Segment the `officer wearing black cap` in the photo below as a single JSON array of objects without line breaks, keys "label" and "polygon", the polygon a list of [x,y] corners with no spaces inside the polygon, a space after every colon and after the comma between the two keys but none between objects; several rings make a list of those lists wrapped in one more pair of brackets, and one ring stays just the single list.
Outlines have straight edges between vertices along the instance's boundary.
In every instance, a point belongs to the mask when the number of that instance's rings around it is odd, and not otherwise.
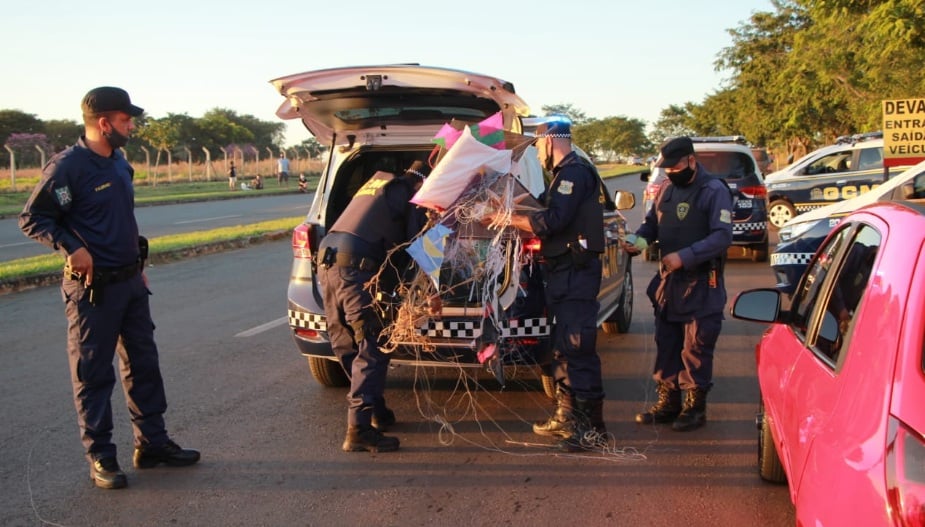
[{"label": "officer wearing black cap", "polygon": [[[386,171],[376,171],[356,193],[320,244],[319,278],[322,288],[328,335],[334,352],[351,381],[348,395],[347,432],[341,449],[347,452],[386,452],[398,450],[399,439],[381,433],[395,422],[395,414],[385,405],[384,392],[390,356],[379,349],[379,339],[383,326],[370,293],[365,286],[379,272],[389,253],[396,246],[409,240],[421,230],[426,222],[425,213],[409,202],[429,171],[426,164],[415,160],[400,178]],[[401,268],[401,263],[391,262],[387,269]]]},{"label": "officer wearing black cap", "polygon": [[[712,385],[714,348],[721,329],[726,296],[723,270],[726,252],[732,241],[732,197],[726,182],[708,173],[696,158],[690,137],[677,137],[665,141],[660,147],[661,154],[655,165],[665,169],[669,182],[663,186],[639,229],[624,244],[628,252],[636,255],[657,239],[661,254],[660,270],[649,285],[648,292],[655,308],[655,336],[657,351],[653,377],[657,386],[658,400],[648,411],[635,415],[638,423],[671,423],[674,431],[688,431],[704,426],[706,419],[706,396]],[[681,390],[687,392],[682,403]]]},{"label": "officer wearing black cap", "polygon": [[98,488],[123,488],[128,482],[117,461],[116,447],[111,440],[113,424],[110,398],[115,382],[113,358],[118,349],[122,382],[132,422],[135,448],[133,462],[136,469],[150,468],[162,463],[172,466],[192,465],[201,458],[198,451],[180,448],[167,434],[163,416],[167,406],[149,306],[149,293],[143,271],[148,243],[139,234],[134,212],[133,169],[120,152],[134,127],[133,118],[143,114],[143,109],[132,104],[126,91],[113,87],[100,87],[87,92],[82,103],[85,133],[75,145],[54,156],[44,168],[42,176],[18,219],[21,230],[28,236],[66,256],[62,291],[68,325],[67,352],[81,436],[90,465],[90,477]]},{"label": "officer wearing black cap", "polygon": [[560,438],[559,448],[569,452],[593,446],[606,431],[603,415],[604,394],[600,358],[596,350],[598,295],[601,284],[602,263],[600,257],[604,250],[603,216],[605,208],[612,210],[614,206],[595,167],[572,149],[570,120],[563,117],[552,117],[538,128],[536,146],[541,164],[551,173],[553,178],[548,188],[539,198],[546,208],[527,215],[512,216],[512,225],[535,234],[541,239],[546,281],[547,317],[553,321],[551,372],[556,384],[556,409],[549,419],[536,422],[533,427],[534,434]]}]

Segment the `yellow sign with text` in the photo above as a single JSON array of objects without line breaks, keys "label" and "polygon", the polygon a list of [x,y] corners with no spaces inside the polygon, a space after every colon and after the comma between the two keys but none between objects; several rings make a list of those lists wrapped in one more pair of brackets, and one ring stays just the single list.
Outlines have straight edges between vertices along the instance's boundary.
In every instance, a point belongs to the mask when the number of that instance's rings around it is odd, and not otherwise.
[{"label": "yellow sign with text", "polygon": [[919,98],[883,100],[882,105],[884,144],[884,165],[890,167],[915,164],[925,159],[925,99]]}]

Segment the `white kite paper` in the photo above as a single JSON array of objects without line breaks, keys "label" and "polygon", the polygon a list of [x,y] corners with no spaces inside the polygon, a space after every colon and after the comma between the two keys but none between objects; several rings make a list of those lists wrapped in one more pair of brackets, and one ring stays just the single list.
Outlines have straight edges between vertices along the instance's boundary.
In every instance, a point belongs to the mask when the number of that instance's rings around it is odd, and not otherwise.
[{"label": "white kite paper", "polygon": [[499,150],[478,141],[466,126],[461,137],[453,145],[432,171],[416,194],[412,197],[411,202],[430,209],[442,211],[450,207],[471,182],[473,177],[481,171],[504,174],[511,170],[512,150]]}]

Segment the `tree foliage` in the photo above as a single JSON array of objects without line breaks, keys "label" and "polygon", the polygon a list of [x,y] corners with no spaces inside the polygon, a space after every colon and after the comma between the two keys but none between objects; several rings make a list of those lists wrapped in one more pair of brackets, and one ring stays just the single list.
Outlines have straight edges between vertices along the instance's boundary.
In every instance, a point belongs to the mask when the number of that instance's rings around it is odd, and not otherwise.
[{"label": "tree foliage", "polygon": [[748,21],[729,31],[734,43],[719,53],[716,67],[731,72],[729,85],[709,96],[694,109],[695,127],[700,133],[702,125],[714,130],[731,129],[757,143],[787,149],[788,153],[800,153],[845,134],[878,130],[881,125],[881,100],[923,96],[925,79],[921,73],[925,60],[925,5],[919,0],[772,0],[773,12],[755,12]]}]

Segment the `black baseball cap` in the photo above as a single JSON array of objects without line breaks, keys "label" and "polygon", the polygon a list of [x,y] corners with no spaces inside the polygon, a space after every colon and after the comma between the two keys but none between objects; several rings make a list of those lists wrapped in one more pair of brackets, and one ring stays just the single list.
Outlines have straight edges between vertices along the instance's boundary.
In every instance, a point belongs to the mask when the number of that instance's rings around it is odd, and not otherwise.
[{"label": "black baseball cap", "polygon": [[694,154],[693,142],[690,137],[684,136],[668,139],[660,145],[660,154],[659,159],[655,162],[655,167],[672,167],[678,163],[684,157]]},{"label": "black baseball cap", "polygon": [[81,105],[83,114],[90,116],[115,111],[121,111],[133,117],[139,116],[145,111],[141,108],[132,104],[128,93],[123,89],[115,87],[98,87],[89,91],[84,97]]}]

